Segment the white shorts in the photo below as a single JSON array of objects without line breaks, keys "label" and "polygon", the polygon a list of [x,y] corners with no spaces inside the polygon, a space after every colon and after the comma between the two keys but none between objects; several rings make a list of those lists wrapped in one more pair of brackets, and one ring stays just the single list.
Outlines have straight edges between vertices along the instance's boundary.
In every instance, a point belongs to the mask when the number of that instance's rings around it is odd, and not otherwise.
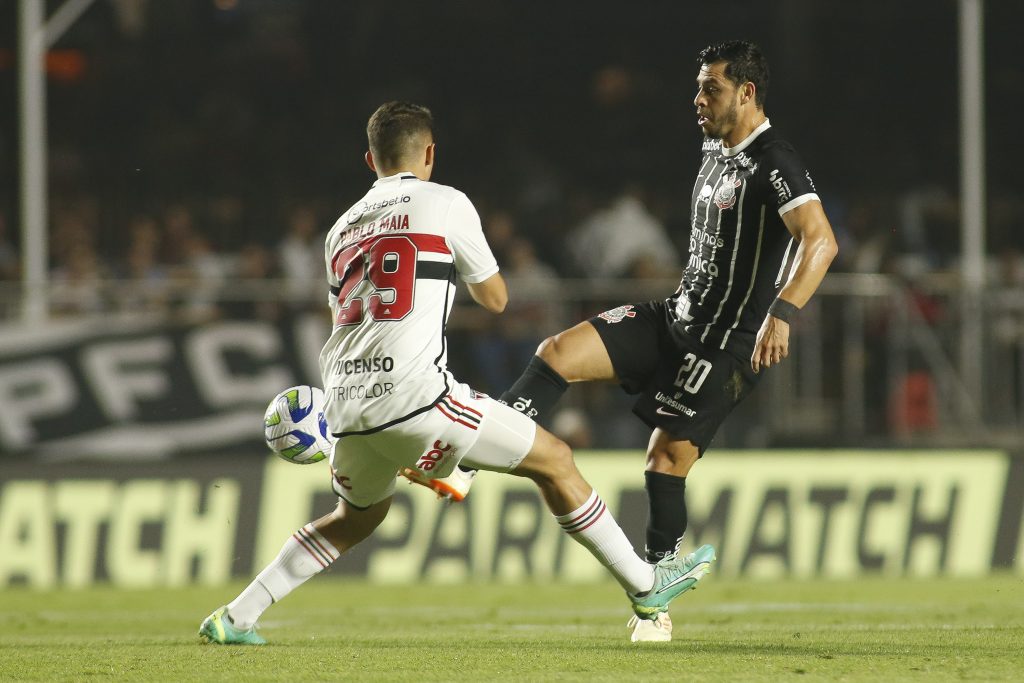
[{"label": "white shorts", "polygon": [[355,507],[364,509],[393,495],[398,469],[405,467],[416,469],[431,478],[442,478],[449,475],[461,461],[477,469],[506,472],[518,466],[532,448],[536,433],[536,424],[521,413],[463,384],[456,383],[451,392],[431,409],[406,421],[372,434],[345,436],[336,442],[331,459],[334,492]]}]

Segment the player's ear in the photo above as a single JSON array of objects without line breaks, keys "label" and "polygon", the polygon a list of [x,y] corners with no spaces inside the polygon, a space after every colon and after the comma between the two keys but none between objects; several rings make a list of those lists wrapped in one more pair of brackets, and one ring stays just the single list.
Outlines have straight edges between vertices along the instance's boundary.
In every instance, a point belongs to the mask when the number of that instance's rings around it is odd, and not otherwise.
[{"label": "player's ear", "polygon": [[741,87],[741,103],[746,104],[751,101],[755,101],[756,93],[756,85],[752,82],[748,81]]},{"label": "player's ear", "polygon": [[373,157],[372,152],[368,150],[365,154],[364,157],[366,163],[372,172],[376,173],[377,171]]},{"label": "player's ear", "polygon": [[433,166],[434,162],[435,156],[436,143],[431,142],[427,147],[425,153],[425,158],[424,160],[425,166],[429,168]]}]

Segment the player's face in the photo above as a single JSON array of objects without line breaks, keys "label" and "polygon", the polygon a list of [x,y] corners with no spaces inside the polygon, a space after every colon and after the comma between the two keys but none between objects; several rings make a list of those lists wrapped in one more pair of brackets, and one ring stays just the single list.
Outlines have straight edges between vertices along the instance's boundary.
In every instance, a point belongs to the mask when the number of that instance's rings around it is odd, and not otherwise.
[{"label": "player's face", "polygon": [[697,117],[697,123],[706,137],[720,139],[727,137],[737,123],[738,113],[739,90],[725,74],[726,62],[720,61],[709,65],[705,64],[701,66],[697,78],[698,91],[694,101]]}]

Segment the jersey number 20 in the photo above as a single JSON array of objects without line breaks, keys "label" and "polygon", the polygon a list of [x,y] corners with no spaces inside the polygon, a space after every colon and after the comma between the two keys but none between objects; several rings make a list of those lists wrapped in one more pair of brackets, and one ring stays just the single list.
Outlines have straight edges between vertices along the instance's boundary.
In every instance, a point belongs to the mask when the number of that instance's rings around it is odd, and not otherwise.
[{"label": "jersey number 20", "polygon": [[[334,271],[339,280],[340,290],[338,296],[339,304],[335,325],[353,325],[362,322],[365,310],[374,321],[395,321],[403,319],[413,308],[417,252],[415,244],[405,236],[384,236],[379,238],[367,249],[365,244],[350,246],[340,252],[334,260]],[[374,288],[370,294],[353,295],[356,289],[365,279]]]},{"label": "jersey number 20", "polygon": [[700,389],[712,368],[712,364],[707,360],[698,358],[694,353],[687,353],[684,358],[684,362],[680,367],[674,385],[677,387],[682,388],[689,393],[696,394]]}]

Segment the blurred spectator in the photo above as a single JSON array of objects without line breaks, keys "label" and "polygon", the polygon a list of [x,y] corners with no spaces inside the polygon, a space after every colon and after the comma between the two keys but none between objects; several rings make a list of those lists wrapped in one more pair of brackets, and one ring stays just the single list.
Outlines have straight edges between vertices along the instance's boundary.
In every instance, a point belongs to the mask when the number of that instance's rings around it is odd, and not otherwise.
[{"label": "blurred spectator", "polygon": [[163,230],[163,243],[161,249],[162,262],[172,266],[184,266],[190,268],[195,268],[191,263],[195,258],[197,246],[204,251],[208,251],[209,247],[204,238],[197,238],[203,240],[204,244],[198,246],[193,240],[196,235],[192,210],[184,204],[178,203],[166,208],[162,216]]},{"label": "blurred spectator", "polygon": [[207,239],[201,235],[188,233],[181,249],[182,266],[176,269],[177,278],[184,289],[183,297],[184,313],[191,320],[202,320],[216,317],[220,314],[219,301],[228,278],[228,269],[224,258],[215,252]]},{"label": "blurred spectator", "polygon": [[903,251],[924,256],[932,268],[948,267],[955,254],[958,242],[959,206],[957,199],[951,196],[944,188],[936,186],[927,186],[913,189],[903,194],[899,202],[900,232],[900,247]]},{"label": "blurred spectator", "polygon": [[500,318],[484,318],[486,326],[475,335],[471,342],[474,358],[489,391],[499,391],[509,386],[534,353],[539,342],[546,335],[558,331],[561,326],[561,302],[551,294],[558,291],[559,278],[553,269],[537,259],[532,244],[524,238],[513,236],[507,238],[502,245],[505,261],[502,265],[502,272],[508,282],[510,296],[507,308]]},{"label": "blurred spectator", "polygon": [[131,286],[115,288],[120,309],[131,311],[146,310],[167,310],[170,283],[167,269],[158,259],[161,238],[159,228],[155,220],[148,216],[136,216],[129,227],[130,237],[124,263],[120,271],[119,276],[133,281]]},{"label": "blurred spectator", "polygon": [[53,227],[51,233],[50,246],[51,256],[54,263],[66,266],[70,263],[74,254],[79,251],[86,250],[92,253],[96,258],[96,232],[87,212],[82,206],[76,203],[69,204],[55,208],[52,214]]},{"label": "blurred spectator", "polygon": [[237,319],[252,319],[275,320],[280,316],[282,307],[279,298],[279,292],[275,291],[260,295],[261,290],[267,293],[266,286],[275,284],[271,280],[277,276],[274,266],[275,260],[270,250],[258,243],[249,243],[242,247],[235,266],[232,282],[237,282],[242,290],[243,296],[225,296],[222,308],[225,317]]},{"label": "blurred spectator", "polygon": [[866,200],[853,203],[847,211],[841,213],[843,224],[841,231],[846,245],[840,244],[840,269],[852,272],[867,273],[882,273],[887,259],[891,256],[892,246],[895,241],[895,231],[891,223],[891,212],[885,208],[880,208],[875,201]]},{"label": "blurred spectator", "polygon": [[1002,250],[998,257],[991,260],[988,270],[990,276],[990,284],[995,286],[1016,289],[1024,289],[1024,254],[1017,247],[1010,247]]},{"label": "blurred spectator", "polygon": [[992,288],[987,295],[987,304],[995,304],[992,309],[1001,312],[991,320],[991,336],[993,344],[993,353],[986,360],[992,371],[990,375],[989,390],[996,399],[992,402],[991,411],[1005,420],[1015,421],[1024,419],[1024,301],[1020,294],[1024,286],[1024,255],[1016,248],[1011,247],[1004,250],[990,265],[988,270]]},{"label": "blurred spectator", "polygon": [[294,307],[307,307],[313,303],[322,306],[325,299],[325,283],[324,235],[318,232],[318,218],[315,210],[309,205],[303,204],[292,208],[287,219],[287,233],[277,248],[279,267],[285,285],[284,292],[289,304]]},{"label": "blurred spectator", "polygon": [[591,278],[633,276],[642,273],[645,277],[668,276],[679,276],[680,262],[677,250],[667,235],[663,225],[646,209],[635,189],[618,195],[606,206],[597,210],[569,234],[567,247],[579,271],[584,275]]},{"label": "blurred spectator", "polygon": [[97,314],[107,309],[103,288],[107,273],[101,265],[94,249],[88,243],[80,243],[62,251],[61,261],[51,273],[51,311],[55,315]]}]

